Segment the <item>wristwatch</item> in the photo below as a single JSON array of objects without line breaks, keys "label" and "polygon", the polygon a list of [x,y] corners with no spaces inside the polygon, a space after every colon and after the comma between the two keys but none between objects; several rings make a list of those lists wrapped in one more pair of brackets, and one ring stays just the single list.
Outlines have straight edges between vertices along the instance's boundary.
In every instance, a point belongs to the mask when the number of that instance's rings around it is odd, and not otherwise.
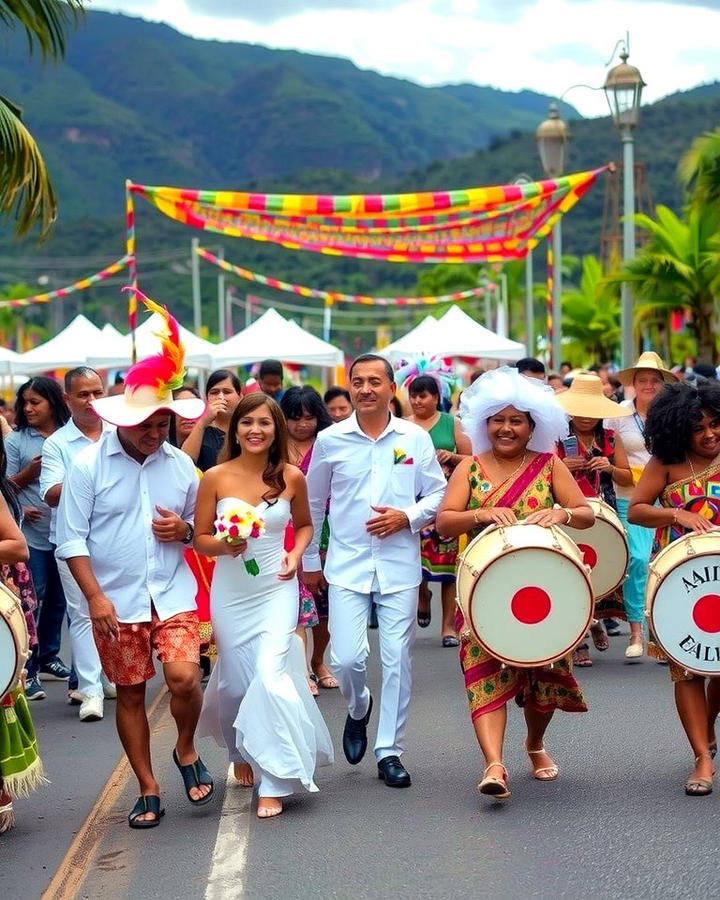
[{"label": "wristwatch", "polygon": [[186,545],[188,545],[193,541],[194,535],[194,527],[191,523],[187,522],[186,525],[187,530],[185,536],[181,542]]}]

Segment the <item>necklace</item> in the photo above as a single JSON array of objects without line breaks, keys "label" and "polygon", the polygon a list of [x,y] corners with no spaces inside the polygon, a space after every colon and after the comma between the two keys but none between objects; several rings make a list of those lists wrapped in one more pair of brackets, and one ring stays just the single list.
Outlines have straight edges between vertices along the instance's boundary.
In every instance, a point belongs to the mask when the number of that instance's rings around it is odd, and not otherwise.
[{"label": "necklace", "polygon": [[[527,454],[527,451],[524,451],[520,463],[509,475],[504,478],[504,481],[508,481],[512,479],[524,466]],[[493,450],[491,450],[492,455],[497,466],[500,467],[503,463],[498,459]]]},{"label": "necklace", "polygon": [[692,460],[688,454],[687,460],[691,471],[692,476],[694,480],[699,480],[701,476],[711,468],[717,462],[720,457],[719,453],[704,469],[702,469],[700,473],[696,473]]}]

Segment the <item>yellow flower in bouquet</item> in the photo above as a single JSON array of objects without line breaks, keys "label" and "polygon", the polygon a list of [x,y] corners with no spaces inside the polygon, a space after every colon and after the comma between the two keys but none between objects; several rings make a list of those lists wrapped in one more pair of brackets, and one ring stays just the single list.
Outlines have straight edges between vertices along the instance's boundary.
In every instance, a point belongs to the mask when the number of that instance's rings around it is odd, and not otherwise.
[{"label": "yellow flower in bouquet", "polygon": [[[234,505],[224,510],[217,518],[214,523],[216,537],[232,545],[258,537],[265,532],[265,520],[252,505],[243,501],[239,501]],[[254,558],[246,559],[243,553],[243,559],[247,573],[257,575],[260,571],[258,564]]]}]

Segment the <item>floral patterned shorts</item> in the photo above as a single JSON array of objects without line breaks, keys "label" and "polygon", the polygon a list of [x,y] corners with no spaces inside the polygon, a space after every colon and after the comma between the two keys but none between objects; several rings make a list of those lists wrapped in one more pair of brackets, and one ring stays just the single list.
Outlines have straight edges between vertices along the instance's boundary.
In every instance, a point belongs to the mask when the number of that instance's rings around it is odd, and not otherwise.
[{"label": "floral patterned shorts", "polygon": [[200,646],[198,617],[196,611],[182,612],[164,621],[160,620],[153,606],[151,622],[129,623],[118,622],[119,632],[117,640],[102,637],[93,632],[104,673],[115,684],[130,686],[147,681],[154,676],[153,650],[161,663],[192,662],[199,666]]}]

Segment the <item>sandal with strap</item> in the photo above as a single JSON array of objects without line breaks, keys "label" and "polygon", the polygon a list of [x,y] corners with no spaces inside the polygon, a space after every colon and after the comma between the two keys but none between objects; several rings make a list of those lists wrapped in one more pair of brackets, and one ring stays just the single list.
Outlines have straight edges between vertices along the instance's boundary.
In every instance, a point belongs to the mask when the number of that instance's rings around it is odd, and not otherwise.
[{"label": "sandal with strap", "polygon": [[[139,797],[135,805],[128,816],[128,824],[130,828],[137,829],[146,829],[157,827],[160,823],[161,818],[165,815],[165,809],[160,807],[160,797],[156,795],[144,795]],[[148,820],[140,820],[139,816],[151,814],[156,818]]]},{"label": "sandal with strap", "polygon": [[596,625],[591,626],[590,633],[595,649],[600,652],[606,651],[609,647],[609,639],[601,623],[597,623]]},{"label": "sandal with strap", "polygon": [[593,663],[589,655],[589,647],[587,643],[583,643],[578,646],[573,653],[573,666],[580,668],[592,667]]},{"label": "sandal with strap", "polygon": [[[483,778],[477,786],[477,790],[481,794],[492,797],[498,800],[508,798],[511,793],[507,785],[508,773],[503,763],[499,762],[493,762],[486,767],[483,773]],[[500,778],[488,774],[490,770],[495,767],[501,767],[504,777]]]},{"label": "sandal with strap", "polygon": [[[689,796],[706,796],[712,793],[713,789],[713,783],[712,779],[707,779],[691,776],[685,783],[685,793]],[[695,759],[696,765],[701,757],[700,756]],[[713,758],[711,751],[710,757]]]},{"label": "sandal with strap", "polygon": [[[536,780],[545,781],[553,781],[557,779],[559,774],[559,767],[554,763],[551,765],[537,768],[533,766],[533,776]],[[544,747],[544,746],[537,750],[529,750],[526,746],[526,751],[530,757],[547,752]]]},{"label": "sandal with strap", "polygon": [[[178,768],[182,777],[187,797],[190,803],[196,806],[200,806],[210,802],[214,794],[214,783],[211,775],[199,756],[193,763],[185,765],[180,764],[175,748],[173,751],[173,760]],[[197,799],[192,798],[189,791],[194,788],[198,788],[204,785],[210,787],[210,791],[205,795]]]}]

